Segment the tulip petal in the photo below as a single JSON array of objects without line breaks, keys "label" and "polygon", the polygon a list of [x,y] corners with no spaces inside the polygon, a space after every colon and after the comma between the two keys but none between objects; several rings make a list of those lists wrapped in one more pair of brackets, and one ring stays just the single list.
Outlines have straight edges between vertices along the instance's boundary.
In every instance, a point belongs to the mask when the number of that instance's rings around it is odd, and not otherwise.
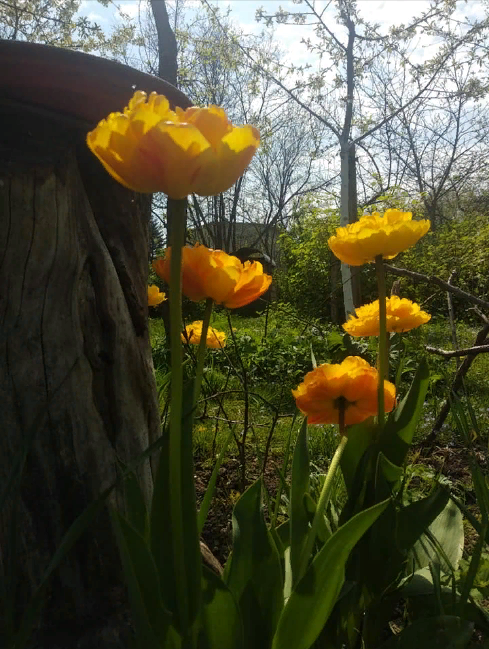
[{"label": "tulip petal", "polygon": [[183,119],[198,128],[213,148],[217,149],[223,137],[233,129],[232,125],[229,121],[224,110],[217,106],[212,105],[206,108],[191,107],[186,110]]},{"label": "tulip petal", "polygon": [[259,134],[256,128],[251,126],[235,127],[230,133],[226,135],[215,150],[208,151],[200,173],[195,179],[193,191],[198,194],[204,196],[214,195],[224,191],[233,185],[244,172],[251,161],[259,144]]}]

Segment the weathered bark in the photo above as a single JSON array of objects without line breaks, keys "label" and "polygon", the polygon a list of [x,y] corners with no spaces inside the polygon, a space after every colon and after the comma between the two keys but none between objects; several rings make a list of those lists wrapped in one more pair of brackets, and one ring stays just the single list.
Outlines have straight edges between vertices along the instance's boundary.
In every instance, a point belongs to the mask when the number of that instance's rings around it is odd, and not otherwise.
[{"label": "weathered bark", "polygon": [[[0,438],[0,484],[4,485],[15,457],[32,426],[36,430],[22,478],[16,527],[18,539],[16,556],[10,557],[7,539],[10,507],[0,513],[0,547],[4,562],[14,561],[20,577],[19,606],[23,607],[72,521],[116,478],[118,461],[127,462],[138,456],[159,433],[159,416],[147,327],[147,257],[149,198],[132,193],[113,181],[85,145],[85,131],[59,123],[57,116],[0,106],[2,128],[0,146],[0,400],[2,431]],[[114,587],[121,582],[119,561],[108,517],[104,512],[75,547],[51,583],[46,623],[58,625],[71,624],[73,619],[108,614],[114,602]],[[153,484],[148,462],[141,467],[139,479],[148,498]],[[117,494],[110,502],[118,505]]]},{"label": "weathered bark", "polygon": [[164,79],[176,87],[177,87],[177,74],[178,70],[177,55],[177,43],[175,35],[171,27],[167,10],[165,0],[151,0],[151,6],[157,32],[158,40],[158,53],[159,59],[158,76]]},{"label": "weathered bark", "polygon": [[340,324],[342,320],[341,319],[338,306],[338,285],[341,289],[340,280],[340,274],[341,262],[331,254],[330,273],[330,284],[331,306],[331,322],[335,324]]},{"label": "weathered bark", "polygon": [[[355,223],[358,219],[357,183],[356,178],[356,152],[355,145],[351,143],[348,153],[348,173],[349,177],[348,188],[348,202],[349,224]],[[362,306],[361,281],[361,266],[350,267],[353,304],[355,308]]]},{"label": "weathered bark", "polygon": [[[350,221],[350,209],[349,205],[350,197],[350,184],[349,159],[348,144],[341,151],[341,187],[340,210],[340,223],[341,227],[346,227]],[[341,262],[341,272],[343,291],[344,306],[346,317],[350,314],[354,312],[354,304],[352,286],[352,275],[350,265]]]},{"label": "weathered bark", "polygon": [[[341,169],[340,174],[341,178],[340,199],[340,226],[345,227],[356,219],[356,165],[354,149],[350,141],[353,111],[355,78],[353,49],[356,34],[354,24],[347,13],[342,8],[342,16],[348,29],[348,43],[345,49],[347,76],[347,89],[346,106],[343,127],[339,138],[340,146]],[[354,300],[352,271],[350,266],[342,262],[341,267],[345,313],[346,317],[354,312]]]}]

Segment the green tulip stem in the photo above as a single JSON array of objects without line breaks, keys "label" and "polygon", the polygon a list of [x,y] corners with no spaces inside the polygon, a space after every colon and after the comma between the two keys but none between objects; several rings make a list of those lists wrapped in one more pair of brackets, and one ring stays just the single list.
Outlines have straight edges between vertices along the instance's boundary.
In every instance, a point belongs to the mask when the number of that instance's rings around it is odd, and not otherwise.
[{"label": "green tulip stem", "polygon": [[207,347],[206,343],[208,330],[214,302],[212,298],[207,298],[203,320],[201,337],[197,353],[197,358],[195,379],[194,386],[194,397],[193,404],[195,410],[200,394],[203,375],[204,364]]},{"label": "green tulip stem", "polygon": [[322,516],[330,500],[333,483],[341,458],[347,443],[348,439],[345,435],[345,427],[344,423],[345,417],[345,409],[344,404],[341,404],[339,414],[339,429],[341,437],[340,442],[335,452],[328,469],[318,502],[313,520],[301,558],[300,568],[297,582],[303,577],[307,569],[310,557],[313,550]]},{"label": "green tulip stem", "polygon": [[379,299],[379,325],[380,329],[379,336],[378,359],[378,417],[379,429],[383,428],[385,420],[384,382],[388,375],[388,345],[386,325],[386,292],[385,273],[382,255],[378,255],[375,259]]},{"label": "green tulip stem", "polygon": [[182,480],[182,438],[183,390],[183,358],[181,337],[182,319],[182,282],[181,267],[182,251],[185,241],[187,199],[177,200],[169,199],[175,216],[173,224],[171,241],[170,280],[169,286],[171,374],[171,391],[169,437],[169,470],[171,529],[174,571],[177,576],[175,581],[177,590],[176,600],[180,628],[185,629],[189,627],[189,615],[186,588],[187,583],[185,559],[183,549],[185,545],[183,519]]}]

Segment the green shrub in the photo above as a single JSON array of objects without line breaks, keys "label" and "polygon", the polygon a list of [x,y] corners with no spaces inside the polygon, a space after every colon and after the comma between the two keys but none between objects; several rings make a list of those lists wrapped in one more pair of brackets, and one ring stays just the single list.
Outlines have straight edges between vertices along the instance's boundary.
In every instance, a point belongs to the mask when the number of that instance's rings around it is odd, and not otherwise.
[{"label": "green shrub", "polygon": [[[405,252],[393,261],[394,265],[412,270],[429,276],[433,275],[447,281],[452,270],[457,270],[457,275],[453,282],[458,287],[486,300],[489,293],[489,215],[479,216],[471,214],[459,219],[452,219],[436,230],[430,232],[415,246]],[[406,278],[401,279],[401,294],[422,304],[436,318],[447,318],[447,301],[446,292],[430,283],[416,283]],[[469,303],[454,296],[454,306],[456,318],[467,321],[474,321],[474,313],[468,310]]]},{"label": "green shrub", "polygon": [[331,294],[334,290],[333,299],[336,299],[340,308],[342,299],[339,282],[332,287],[331,275],[332,263],[338,264],[326,243],[339,224],[338,214],[333,211],[321,211],[318,207],[307,206],[297,217],[295,222],[289,230],[280,235],[280,260],[279,269],[273,277],[277,284],[281,301],[289,303],[305,315],[330,320],[331,312]]}]

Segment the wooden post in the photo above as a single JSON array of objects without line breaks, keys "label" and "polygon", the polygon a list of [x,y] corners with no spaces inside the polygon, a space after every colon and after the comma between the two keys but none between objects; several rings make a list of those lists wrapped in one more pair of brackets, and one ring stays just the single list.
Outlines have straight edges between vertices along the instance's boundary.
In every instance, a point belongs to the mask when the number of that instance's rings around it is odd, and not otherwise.
[{"label": "wooden post", "polygon": [[[24,43],[1,42],[0,51],[0,115],[0,377],[0,486],[5,485],[14,460],[31,429],[35,432],[20,486],[16,527],[17,550],[11,557],[8,536],[12,500],[0,514],[0,570],[13,560],[19,575],[18,610],[22,609],[71,523],[116,478],[119,461],[130,462],[159,436],[160,422],[147,325],[148,229],[150,197],[133,193],[115,182],[85,146],[86,133],[109,112],[123,109],[135,87],[161,92],[185,108],[191,103],[167,83],[118,64],[73,52]],[[73,628],[74,620],[84,619],[78,634],[80,638],[91,624],[102,623],[117,605],[121,579],[119,561],[108,517],[105,511],[77,544],[52,581],[44,621],[47,626]],[[148,462],[139,471],[140,482],[148,499],[153,485]],[[64,646],[77,647],[75,630]],[[110,504],[121,505],[116,494]]]}]

